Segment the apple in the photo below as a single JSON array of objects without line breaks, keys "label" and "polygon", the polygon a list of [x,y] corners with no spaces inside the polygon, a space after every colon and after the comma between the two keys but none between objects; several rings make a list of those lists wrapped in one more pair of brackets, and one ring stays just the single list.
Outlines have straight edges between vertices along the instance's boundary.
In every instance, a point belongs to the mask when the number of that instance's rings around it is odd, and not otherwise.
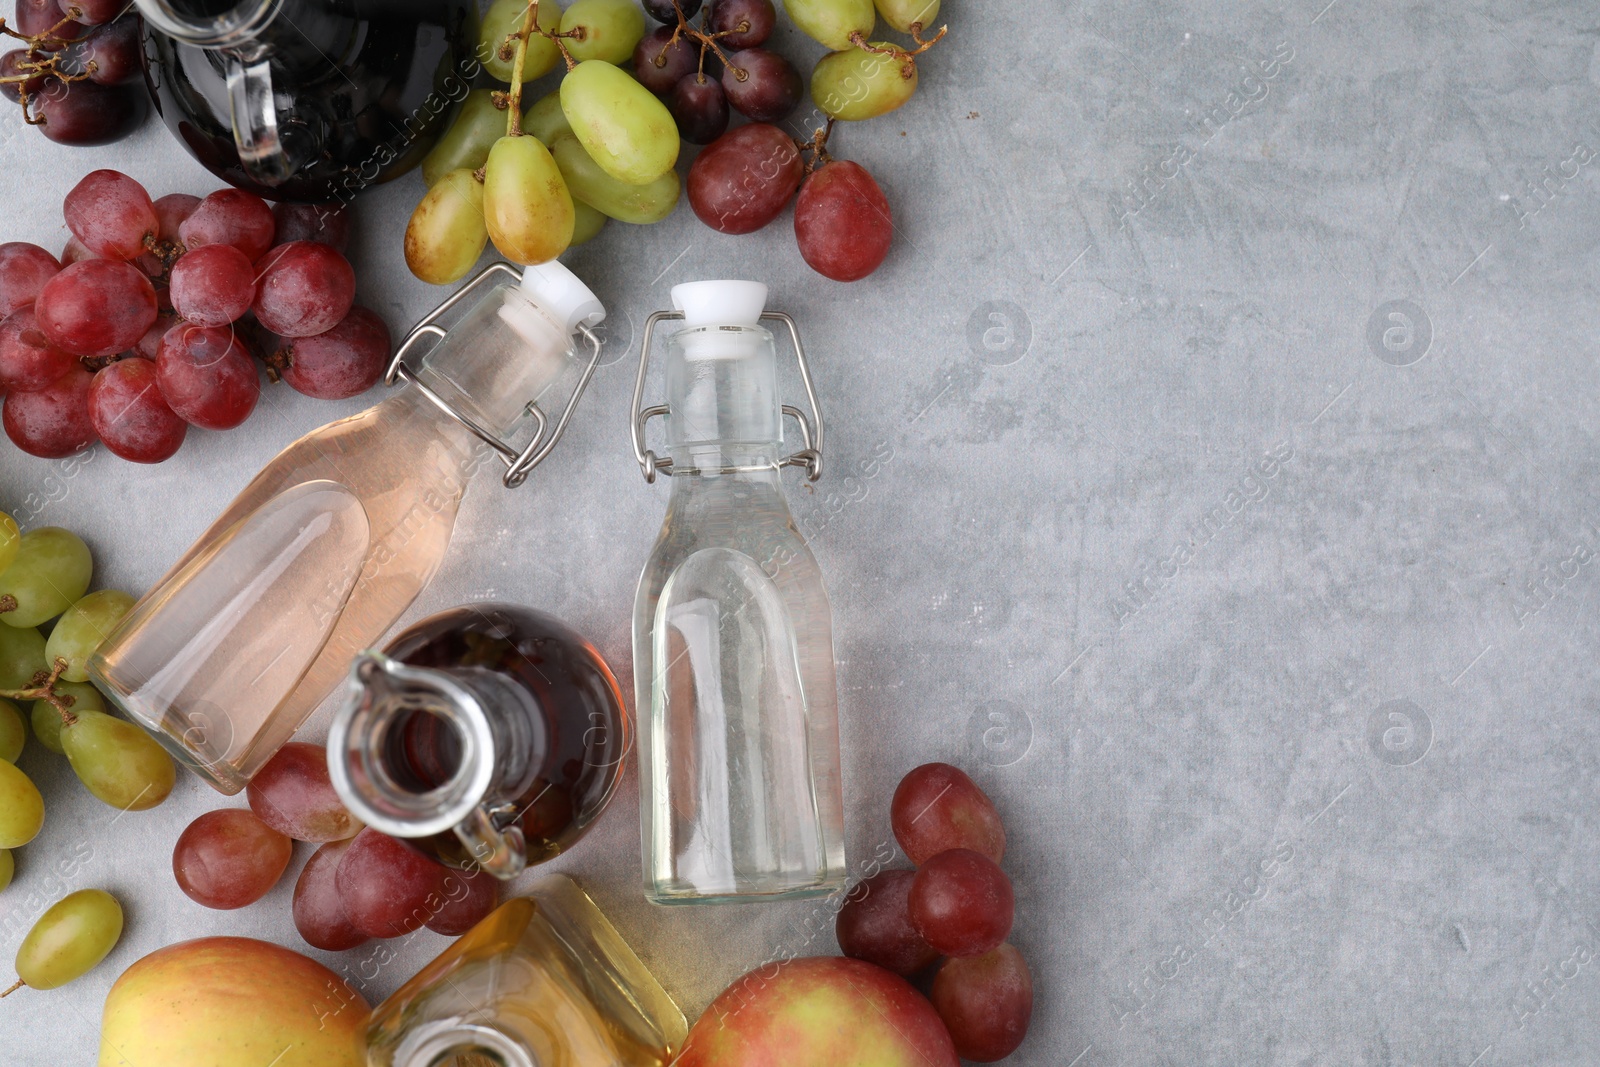
[{"label": "apple", "polygon": [[365,1067],[365,1033],[369,1009],[365,999],[330,969],[292,950],[258,940],[238,937],[209,937],[166,946],[139,959],[120,976],[107,995],[102,1022],[98,1067],[238,1067],[247,1063],[283,1067]]},{"label": "apple", "polygon": [[771,964],[746,974],[717,997],[691,1029],[674,1067],[956,1067],[960,1064],[948,1032],[929,1002],[901,977],[871,963],[842,957],[812,957]]}]

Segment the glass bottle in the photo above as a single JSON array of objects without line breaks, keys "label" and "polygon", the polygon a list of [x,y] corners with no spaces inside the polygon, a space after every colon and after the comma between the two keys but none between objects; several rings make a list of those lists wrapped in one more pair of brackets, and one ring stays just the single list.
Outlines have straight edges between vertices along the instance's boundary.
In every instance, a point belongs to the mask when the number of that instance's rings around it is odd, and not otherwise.
[{"label": "glass bottle", "polygon": [[409,627],[380,652],[361,652],[350,671],[349,697],[336,713],[327,746],[332,783],[351,812],[366,823],[449,865],[469,869],[480,867],[505,880],[570,848],[608,804],[622,773],[630,732],[616,679],[594,646],[550,616],[516,605],[485,603],[440,613]]},{"label": "glass bottle", "polygon": [[[604,318],[604,308],[568,269],[554,263],[525,269],[519,284],[499,283],[496,275],[518,275],[504,264],[489,268],[417,327],[395,355],[389,379],[406,378],[408,385],[369,410],[329,424],[294,442],[273,459],[108,636],[89,664],[92,679],[126,716],[144,726],[180,760],[225,794],[237,793],[339,683],[356,653],[371,646],[407,608],[441,563],[469,476],[497,451],[508,465],[505,483],[516,486],[555,444],[595,366],[600,344],[588,327]],[[560,382],[573,383],[571,397],[552,433],[535,402]],[[483,283],[490,288],[446,333],[436,322]],[[499,438],[519,431],[530,414],[539,426],[533,442],[519,454]],[[442,338],[412,369],[404,362],[408,350],[423,337]],[[585,335],[592,351],[585,359],[574,351],[574,332]]]},{"label": "glass bottle", "polygon": [[587,895],[569,879],[557,875],[535,886],[530,896],[508,900],[373,1010],[367,1031],[369,1067],[665,1067],[681,1048],[687,1029],[685,1017]]},{"label": "glass bottle", "polygon": [[[635,452],[649,481],[659,469],[671,473],[672,492],[664,525],[639,581],[634,614],[635,683],[639,715],[642,844],[646,895],[660,905],[822,895],[843,887],[845,875],[837,702],[829,603],[815,559],[791,516],[779,475],[783,465],[805,465],[813,481],[820,475],[821,418],[814,432],[799,411],[779,404],[773,336],[759,322],[764,318],[787,322],[815,412],[816,404],[798,333],[787,316],[763,313],[767,287],[754,282],[696,282],[673,288],[674,313],[657,313],[649,323],[681,317],[686,325],[666,343],[667,404],[635,415]],[[644,448],[643,426],[654,414],[665,414],[669,455],[661,460]],[[786,457],[781,423],[786,413],[800,421],[805,448]],[[634,406],[642,396],[651,330],[646,330]]]}]

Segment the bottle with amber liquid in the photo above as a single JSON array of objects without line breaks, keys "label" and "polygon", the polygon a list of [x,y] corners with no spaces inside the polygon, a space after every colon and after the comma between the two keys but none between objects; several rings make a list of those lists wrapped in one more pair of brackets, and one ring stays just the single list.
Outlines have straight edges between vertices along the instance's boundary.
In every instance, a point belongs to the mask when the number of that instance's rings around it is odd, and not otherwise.
[{"label": "bottle with amber liquid", "polygon": [[599,816],[615,791],[629,746],[629,728],[616,679],[594,646],[549,615],[511,604],[485,603],[439,613],[408,628],[381,651],[363,651],[350,669],[347,698],[336,714],[327,743],[330,776],[337,791],[355,817],[448,865],[509,878],[570,848]]},{"label": "bottle with amber liquid", "polygon": [[368,1064],[374,1067],[663,1067],[680,1051],[687,1032],[686,1018],[592,901],[572,880],[557,875],[536,885],[530,895],[505,902],[375,1009],[367,1026]]}]

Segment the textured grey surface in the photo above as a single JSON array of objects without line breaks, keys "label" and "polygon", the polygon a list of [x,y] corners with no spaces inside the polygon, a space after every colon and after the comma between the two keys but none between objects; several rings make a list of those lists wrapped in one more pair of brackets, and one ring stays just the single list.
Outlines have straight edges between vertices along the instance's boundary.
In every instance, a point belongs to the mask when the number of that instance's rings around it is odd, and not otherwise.
[{"label": "textured grey surface", "polygon": [[[829,418],[829,477],[816,492],[790,492],[834,594],[851,859],[862,865],[888,836],[887,798],[902,771],[936,758],[969,767],[1006,816],[1021,946],[1036,970],[1035,1028],[1013,1062],[1061,1067],[1170,1064],[1587,1065],[1600,1061],[1600,799],[1595,372],[1600,197],[1589,165],[1600,148],[1600,31],[1588,5],[1385,5],[1369,0],[1220,5],[1153,0],[974,5],[948,0],[951,39],[924,59],[921,92],[901,113],[838,133],[837,151],[872,168],[894,204],[899,232],[889,263],[867,283],[838,287],[801,265],[786,220],[746,239],[713,235],[685,210],[653,230],[613,226],[569,260],[613,308],[613,346],[566,444],[521,491],[483,480],[469,494],[448,562],[411,617],[471,599],[508,598],[554,611],[594,638],[626,678],[633,587],[667,495],[640,480],[625,439],[635,331],[676,282],[711,276],[756,276],[803,325]],[[80,857],[61,887],[105,886],[128,902],[128,934],[101,970],[57,993],[21,992],[0,1004],[0,1062],[43,1065],[91,1058],[102,995],[120,970],[160,944],[210,932],[298,943],[287,916],[292,877],[256,907],[209,913],[180,896],[167,863],[178,828],[219,799],[190,777],[163,808],[115,820],[36,745],[21,760],[46,789],[50,820],[0,901],[0,956],[10,957],[62,857]],[[364,402],[316,403],[275,388],[243,431],[193,435],[175,461],[144,469],[99,453],[74,472],[0,448],[0,496],[31,525],[67,524],[92,542],[104,583],[142,591],[277,447]],[[692,1016],[730,979],[774,953],[834,952],[830,920],[816,905],[652,910],[639,893],[636,790],[632,773],[609,815],[559,867],[581,878]],[[156,125],[111,150],[69,152],[19,132],[8,110],[0,161],[3,237],[60,246],[59,196],[85,170],[114,164],[161,192],[214,187]],[[363,297],[402,329],[439,299],[402,267],[397,236],[421,186],[414,175],[362,201],[357,259]],[[325,958],[379,999],[441,947],[426,935]],[[821,50],[789,32],[779,48],[806,63]]]}]

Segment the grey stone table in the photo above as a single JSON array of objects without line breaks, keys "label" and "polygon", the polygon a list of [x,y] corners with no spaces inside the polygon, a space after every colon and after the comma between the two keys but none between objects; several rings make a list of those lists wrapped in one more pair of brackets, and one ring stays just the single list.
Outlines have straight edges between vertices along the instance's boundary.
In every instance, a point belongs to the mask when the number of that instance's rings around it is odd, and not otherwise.
[{"label": "grey stone table", "polygon": [[[897,213],[894,253],[870,282],[840,287],[803,267],[786,220],[745,239],[714,235],[686,211],[648,231],[615,224],[568,259],[612,307],[609,352],[568,440],[522,490],[484,480],[469,493],[449,560],[410,618],[468,600],[508,598],[555,612],[592,637],[626,678],[633,585],[664,510],[666,491],[641,481],[626,440],[638,328],[676,281],[756,276],[805,328],[829,422],[829,476],[814,493],[792,482],[791,498],[830,580],[835,609],[850,849],[858,867],[888,841],[887,799],[901,772],[930,759],[963,764],[997,800],[1010,831],[1018,942],[1036,970],[1035,1027],[1013,1062],[1032,1065],[1591,1065],[1600,1060],[1600,707],[1597,459],[1600,29],[1588,5],[1386,5],[1370,0],[1221,4],[1152,0],[948,4],[951,37],[923,60],[922,90],[902,112],[837,134],[836,149],[877,174]],[[0,1062],[42,1066],[92,1058],[102,997],[120,970],[163,943],[212,932],[298,943],[288,915],[293,873],[262,904],[210,913],[180,895],[167,863],[179,827],[220,800],[192,777],[157,811],[115,818],[36,745],[21,760],[46,790],[50,821],[0,900],[0,958],[9,959],[42,898],[88,884],[115,890],[128,905],[125,940],[100,970],[57,993],[22,992],[0,1003]],[[372,401],[322,404],[274,387],[242,431],[193,435],[173,462],[138,468],[99,452],[71,467],[0,448],[0,506],[88,538],[105,584],[143,591],[268,456],[303,432]],[[655,910],[641,896],[633,773],[610,813],[557,868],[580,876],[692,1017],[731,979],[769,955],[835,952],[828,913],[817,905]],[[61,246],[60,195],[87,169],[117,165],[159,193],[215,187],[157,125],[106,151],[55,149],[6,114],[0,158],[1,237]],[[405,272],[397,236],[421,186],[413,175],[362,200],[355,250],[363,299],[403,330],[441,297]],[[440,949],[443,939],[428,935],[322,957],[377,1001]],[[777,46],[807,66],[820,49],[789,31]]]}]

